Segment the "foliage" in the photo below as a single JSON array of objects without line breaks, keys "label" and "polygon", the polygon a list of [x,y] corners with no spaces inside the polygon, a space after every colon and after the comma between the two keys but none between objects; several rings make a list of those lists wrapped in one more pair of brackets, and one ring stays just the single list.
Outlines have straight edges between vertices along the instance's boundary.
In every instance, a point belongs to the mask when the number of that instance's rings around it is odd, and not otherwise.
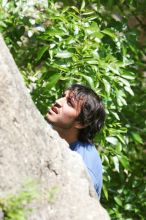
[{"label": "foliage", "polygon": [[128,19],[130,15],[141,13],[141,10],[137,1],[128,0],[128,1],[121,0],[117,5],[115,1],[74,1],[74,3],[66,1],[58,2],[48,1],[50,7],[46,8],[41,8],[39,4],[34,7],[30,7],[24,2],[15,0],[2,5],[0,9],[0,30],[3,34],[16,62],[22,73],[29,90],[36,105],[43,115],[46,113],[47,109],[61,92],[70,84],[75,82],[85,84],[95,90],[103,99],[106,108],[107,118],[104,130],[96,137],[95,142],[99,149],[103,161],[104,175],[103,195],[101,201],[109,211],[112,219],[144,219],[145,214],[145,201],[146,191],[144,187],[146,182],[145,159],[146,155],[144,150],[145,130],[145,115],[146,103],[144,102],[145,94],[145,79],[140,71],[145,68],[145,64],[141,57],[145,57],[145,52],[140,46],[138,42],[139,28],[128,28]]},{"label": "foliage", "polygon": [[49,191],[46,191],[44,195],[39,193],[39,188],[37,182],[33,180],[30,180],[26,182],[19,191],[15,194],[11,194],[5,197],[1,197],[0,200],[0,212],[3,213],[4,220],[27,220],[30,214],[31,213],[36,211],[31,207],[32,202],[38,200],[43,200],[45,199],[49,202],[47,203],[51,203],[55,202],[55,197],[57,193],[58,191],[59,193],[59,188],[56,186],[51,187]]},{"label": "foliage", "polygon": [[55,197],[58,192],[59,192],[59,188],[56,186],[55,186],[51,188],[48,193],[47,198],[48,196],[48,201],[49,203],[53,203],[55,201]]},{"label": "foliage", "polygon": [[0,207],[4,214],[4,220],[26,220],[28,215],[32,212],[32,209],[27,207],[36,197],[37,199],[37,193],[36,184],[33,184],[35,183],[31,181],[23,186],[20,192],[14,195],[10,195],[4,198],[0,198]]}]

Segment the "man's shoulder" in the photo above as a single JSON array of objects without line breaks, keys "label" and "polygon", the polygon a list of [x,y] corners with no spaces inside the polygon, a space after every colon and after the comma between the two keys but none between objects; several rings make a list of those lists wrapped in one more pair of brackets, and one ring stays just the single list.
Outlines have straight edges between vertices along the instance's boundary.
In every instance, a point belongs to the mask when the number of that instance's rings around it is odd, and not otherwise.
[{"label": "man's shoulder", "polygon": [[78,153],[82,154],[83,158],[85,159],[89,159],[90,161],[91,164],[91,161],[95,161],[95,160],[99,162],[99,164],[101,160],[98,152],[94,144],[93,144],[86,142],[76,141],[76,142],[70,145],[70,148],[75,151],[80,152]]}]

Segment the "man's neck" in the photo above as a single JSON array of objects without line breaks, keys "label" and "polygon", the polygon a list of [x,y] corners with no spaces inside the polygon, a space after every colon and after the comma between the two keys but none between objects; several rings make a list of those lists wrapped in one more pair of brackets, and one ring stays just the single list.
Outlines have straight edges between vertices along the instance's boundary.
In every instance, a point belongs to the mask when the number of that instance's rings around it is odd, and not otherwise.
[{"label": "man's neck", "polygon": [[61,138],[65,139],[68,143],[69,144],[73,143],[78,140],[78,130],[74,129],[75,128],[65,129],[61,128],[53,126],[53,127],[59,134]]}]

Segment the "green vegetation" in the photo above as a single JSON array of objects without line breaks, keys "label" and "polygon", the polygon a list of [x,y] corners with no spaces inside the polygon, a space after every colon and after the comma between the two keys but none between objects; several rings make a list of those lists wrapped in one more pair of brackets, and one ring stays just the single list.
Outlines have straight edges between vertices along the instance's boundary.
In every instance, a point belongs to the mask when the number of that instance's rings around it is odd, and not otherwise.
[{"label": "green vegetation", "polygon": [[49,203],[53,203],[55,201],[55,197],[58,192],[59,192],[59,188],[57,186],[53,186],[55,187],[52,187],[48,193],[47,197],[48,195],[48,201]]},{"label": "green vegetation", "polygon": [[30,183],[30,181],[24,186],[23,186],[19,193],[18,193],[14,195],[13,194],[8,196],[4,198],[0,198],[0,211],[1,209],[4,215],[4,220],[26,220],[29,215],[33,210],[28,206],[33,200],[37,198],[38,194],[37,192],[37,188],[35,183],[31,181]]},{"label": "green vegetation", "polygon": [[42,194],[39,192],[39,185],[34,181],[30,180],[25,183],[17,193],[8,195],[0,198],[0,214],[4,215],[3,216],[3,220],[25,220],[29,219],[30,214],[32,214],[36,211],[31,204],[35,201],[36,202],[37,200],[37,203],[42,200],[46,199],[48,202],[49,203],[54,203],[56,199],[56,195],[59,190],[60,189],[56,186],[52,187],[49,191],[46,191],[46,193]]},{"label": "green vegetation", "polygon": [[61,94],[65,87],[72,83],[82,83],[91,87],[102,97],[106,108],[107,116],[106,123],[103,132],[96,136],[95,142],[99,150],[103,161],[104,171],[104,184],[101,202],[108,210],[112,219],[128,220],[139,219],[144,219],[146,215],[146,186],[146,154],[145,149],[146,127],[146,119],[145,115],[146,105],[145,99],[146,93],[146,80],[143,74],[145,67],[145,61],[146,50],[140,46],[138,39],[140,27],[146,28],[139,22],[136,27],[129,28],[128,23],[129,17],[143,15],[146,7],[144,1],[122,0],[118,2],[113,0],[89,1],[64,1],[60,2],[48,1],[48,8],[43,8],[38,4],[33,8],[27,5],[24,1],[10,1],[6,4],[1,0],[0,13],[0,29],[20,70],[23,75],[27,86],[37,107],[44,116],[49,105]]}]

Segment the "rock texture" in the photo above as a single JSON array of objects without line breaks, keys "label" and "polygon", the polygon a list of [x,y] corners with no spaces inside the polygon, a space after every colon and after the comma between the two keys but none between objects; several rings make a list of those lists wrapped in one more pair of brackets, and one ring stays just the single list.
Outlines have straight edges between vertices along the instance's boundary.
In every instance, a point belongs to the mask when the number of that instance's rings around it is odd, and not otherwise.
[{"label": "rock texture", "polygon": [[[28,93],[21,76],[12,57],[1,36],[0,37],[0,197],[4,197],[10,193],[16,193],[21,187],[27,179],[31,178],[39,183],[39,189],[41,196],[35,201],[31,205],[34,209],[33,213],[29,216],[28,220],[108,220],[109,218],[107,213],[97,200],[95,192],[90,183],[90,179],[87,174],[80,156],[68,148],[68,144],[47,124],[33,103],[29,94]],[[48,192],[54,188],[58,189],[54,193],[52,202],[48,197]]]}]

